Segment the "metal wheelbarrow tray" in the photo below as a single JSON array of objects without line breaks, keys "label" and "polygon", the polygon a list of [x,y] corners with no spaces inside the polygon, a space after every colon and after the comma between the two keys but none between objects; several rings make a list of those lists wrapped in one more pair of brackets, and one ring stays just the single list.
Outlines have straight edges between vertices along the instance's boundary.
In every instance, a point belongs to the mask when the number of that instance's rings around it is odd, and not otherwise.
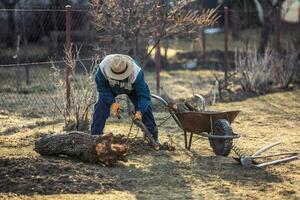
[{"label": "metal wheelbarrow tray", "polygon": [[[179,127],[183,130],[185,143],[185,148],[190,150],[193,139],[193,134],[199,135],[203,137],[208,137],[210,145],[216,155],[226,156],[229,155],[233,145],[233,139],[241,137],[240,135],[233,132],[230,125],[238,115],[240,111],[205,111],[205,100],[201,95],[196,95],[201,101],[201,111],[193,110],[195,111],[189,111],[187,110],[178,112],[176,109],[172,109],[169,103],[159,96],[155,95],[151,96],[156,99],[162,103],[166,107],[173,118]],[[189,138],[187,137],[189,133]]]}]

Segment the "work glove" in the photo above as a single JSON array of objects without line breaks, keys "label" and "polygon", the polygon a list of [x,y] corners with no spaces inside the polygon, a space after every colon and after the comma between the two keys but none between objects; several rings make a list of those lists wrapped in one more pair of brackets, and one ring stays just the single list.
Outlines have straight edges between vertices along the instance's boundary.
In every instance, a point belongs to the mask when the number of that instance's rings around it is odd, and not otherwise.
[{"label": "work glove", "polygon": [[121,105],[118,103],[113,103],[111,107],[112,111],[112,114],[119,119],[121,118],[121,114],[120,116],[121,112]]},{"label": "work glove", "polygon": [[139,111],[137,111],[134,116],[134,120],[142,120],[142,113]]},{"label": "work glove", "polygon": [[170,111],[171,110],[176,111],[178,108],[176,104],[174,103],[169,103],[168,107]]}]

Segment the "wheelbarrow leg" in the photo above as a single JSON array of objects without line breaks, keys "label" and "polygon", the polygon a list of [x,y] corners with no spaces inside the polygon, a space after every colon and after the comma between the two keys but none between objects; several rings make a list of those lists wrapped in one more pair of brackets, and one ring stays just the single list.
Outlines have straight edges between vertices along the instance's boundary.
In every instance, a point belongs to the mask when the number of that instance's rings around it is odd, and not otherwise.
[{"label": "wheelbarrow leg", "polygon": [[186,150],[188,148],[187,139],[187,133],[188,132],[184,131],[184,136],[185,146]]},{"label": "wheelbarrow leg", "polygon": [[188,150],[190,150],[192,142],[193,133],[190,133],[189,143],[188,146]]},{"label": "wheelbarrow leg", "polygon": [[188,135],[187,137],[187,131],[184,131],[184,135],[185,147],[187,150],[190,150],[192,142],[193,133],[190,133],[189,142],[187,140]]}]

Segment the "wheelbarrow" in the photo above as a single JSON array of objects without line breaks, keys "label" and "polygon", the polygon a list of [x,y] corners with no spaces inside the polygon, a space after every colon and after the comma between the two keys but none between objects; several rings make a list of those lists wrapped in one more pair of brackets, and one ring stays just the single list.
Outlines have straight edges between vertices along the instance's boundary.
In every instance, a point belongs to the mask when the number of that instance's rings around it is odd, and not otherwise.
[{"label": "wheelbarrow", "polygon": [[[233,144],[233,139],[237,139],[241,135],[234,133],[230,125],[241,111],[206,111],[205,98],[197,93],[195,97],[199,98],[201,103],[200,109],[195,108],[189,104],[185,104],[186,109],[178,109],[174,103],[168,102],[160,96],[155,95],[151,95],[151,97],[159,101],[168,111],[179,127],[183,130],[184,136],[185,148],[189,150],[191,149],[191,145],[193,141],[193,135],[199,135],[203,137],[207,137],[212,148],[215,154],[221,156],[228,156],[232,149],[239,158],[233,158],[238,161],[243,167],[250,168],[262,168],[266,166],[287,162],[294,160],[299,159],[298,153],[292,152],[264,155],[260,155],[269,149],[280,144],[282,142],[277,142],[266,146],[258,150],[252,155],[247,155],[240,150],[237,146]],[[144,135],[157,151],[160,149],[159,143],[154,140],[145,125],[140,121],[133,120],[129,131],[128,138],[131,131],[132,125],[135,124],[144,131]],[[280,159],[260,163],[256,162],[256,159],[263,159],[267,158],[284,156],[287,155],[290,157],[278,158]],[[169,149],[170,145],[166,145],[166,148]],[[170,118],[169,116],[164,122]]]},{"label": "wheelbarrow", "polygon": [[207,111],[205,108],[205,98],[198,94],[194,96],[199,98],[201,103],[201,109],[197,109],[186,103],[187,110],[179,110],[173,103],[169,103],[161,97],[156,95],[150,95],[155,99],[159,101],[168,111],[179,127],[183,130],[184,136],[185,148],[190,150],[193,142],[193,136],[197,135],[208,138],[211,147],[216,155],[223,156],[228,156],[233,146],[233,139],[239,138],[240,134],[234,133],[230,125],[238,115],[240,111]]}]

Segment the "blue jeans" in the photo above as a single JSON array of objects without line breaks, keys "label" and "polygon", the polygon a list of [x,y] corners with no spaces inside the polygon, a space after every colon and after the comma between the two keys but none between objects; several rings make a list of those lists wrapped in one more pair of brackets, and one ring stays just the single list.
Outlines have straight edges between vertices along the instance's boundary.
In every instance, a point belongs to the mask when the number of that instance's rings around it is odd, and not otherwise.
[{"label": "blue jeans", "polygon": [[[111,105],[105,103],[100,97],[94,107],[93,119],[91,127],[91,134],[94,135],[98,135],[103,134],[103,130],[105,126],[106,121],[110,114],[110,109]],[[152,107],[150,105],[145,113],[144,112],[142,117],[142,121],[154,138],[158,138],[158,131],[152,111]],[[136,109],[137,108],[138,100],[136,93],[137,92],[131,92],[128,96]]]}]

